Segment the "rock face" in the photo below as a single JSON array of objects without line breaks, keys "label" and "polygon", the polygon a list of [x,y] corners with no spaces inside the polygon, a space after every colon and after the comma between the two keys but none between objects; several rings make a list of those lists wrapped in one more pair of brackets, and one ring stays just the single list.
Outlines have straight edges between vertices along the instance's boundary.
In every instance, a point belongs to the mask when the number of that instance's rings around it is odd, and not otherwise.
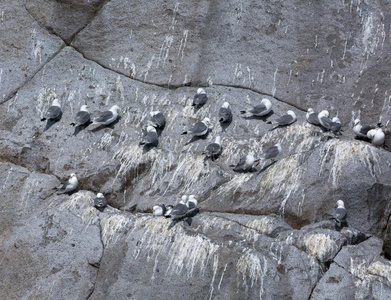
[{"label": "rock face", "polygon": [[[391,96],[389,91],[390,7],[381,1],[372,4],[365,1],[330,1],[326,3],[287,1],[237,2],[206,1],[130,3],[124,0],[98,1],[6,1],[0,5],[0,31],[2,55],[0,59],[0,171],[0,276],[0,299],[151,299],[157,295],[163,299],[391,299],[391,264],[380,253],[389,254],[391,182],[391,155],[387,148],[373,146],[366,141],[353,139],[352,120],[358,117],[366,124],[383,123],[386,134],[386,145],[391,146],[387,126],[390,119]],[[190,226],[181,222],[169,230],[170,220],[151,216],[152,206],[159,203],[176,204],[183,194],[197,194],[201,211]],[[121,118],[109,126],[71,127],[75,115],[85,103],[94,118],[115,104],[121,107]],[[344,132],[339,138],[305,122],[305,112],[309,106],[318,111],[326,109],[341,119]],[[146,149],[139,145],[151,110],[164,113],[167,121],[156,148]],[[205,139],[193,139],[180,133],[205,117],[210,118],[213,127]],[[253,173],[236,173],[229,167],[250,151],[260,160]],[[344,200],[350,227],[337,231],[330,218],[338,199]],[[242,116],[240,111],[258,104],[266,97],[274,104],[270,116],[259,118]],[[71,195],[56,195],[52,189],[68,178],[71,173],[76,173],[79,180],[78,192]],[[58,122],[41,122],[41,118],[56,97],[64,113]],[[265,121],[273,121],[291,109],[299,118],[292,126],[275,129]],[[221,135],[222,154],[216,161],[205,160],[204,148]],[[233,123],[221,126],[218,121],[218,110],[227,100],[233,112]],[[275,163],[261,159],[264,150],[279,142],[283,150]],[[199,110],[190,105],[199,86],[204,87],[209,99]],[[101,213],[93,207],[93,199],[99,191],[108,199],[109,207]]]}]

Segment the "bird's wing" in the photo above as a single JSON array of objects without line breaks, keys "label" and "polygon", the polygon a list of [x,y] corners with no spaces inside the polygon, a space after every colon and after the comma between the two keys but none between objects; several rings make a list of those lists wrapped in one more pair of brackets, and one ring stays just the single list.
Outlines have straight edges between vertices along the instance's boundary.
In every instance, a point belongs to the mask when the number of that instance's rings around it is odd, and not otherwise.
[{"label": "bird's wing", "polygon": [[313,113],[309,114],[309,115],[307,120],[312,124],[317,125],[321,124],[319,123],[318,114],[316,113]]},{"label": "bird's wing", "polygon": [[113,113],[110,111],[107,111],[103,112],[100,116],[93,120],[96,122],[102,123],[107,121],[113,117]]},{"label": "bird's wing", "polygon": [[61,108],[57,106],[50,106],[46,113],[46,118],[50,119],[54,119],[58,117],[61,113]]},{"label": "bird's wing", "polygon": [[82,124],[81,125],[86,123],[90,121],[90,114],[86,111],[80,111],[76,114],[75,118],[75,122],[78,124]]},{"label": "bird's wing", "polygon": [[277,146],[273,146],[269,148],[265,151],[265,159],[268,159],[276,157],[279,153],[278,148]]},{"label": "bird's wing", "polygon": [[325,117],[323,117],[320,119],[321,121],[322,126],[326,128],[326,129],[330,129],[333,123],[331,119],[327,117],[323,116]]},{"label": "bird's wing", "polygon": [[195,134],[205,132],[203,131],[207,130],[207,126],[202,122],[197,122],[191,129],[190,131]]},{"label": "bird's wing", "polygon": [[186,205],[182,204],[177,204],[172,210],[170,214],[173,217],[180,217],[186,215],[186,214],[188,211],[188,207]]},{"label": "bird's wing", "polygon": [[277,119],[277,121],[278,125],[282,126],[291,124],[294,120],[292,116],[290,115],[284,115]]},{"label": "bird's wing", "polygon": [[260,105],[256,105],[253,109],[249,110],[249,112],[255,114],[259,114],[267,110],[267,107],[263,104],[258,104]]},{"label": "bird's wing", "polygon": [[206,103],[207,99],[207,95],[205,94],[196,94],[194,97],[193,101],[193,105],[200,106]]},{"label": "bird's wing", "polygon": [[346,209],[342,208],[337,208],[335,214],[335,219],[339,220],[340,221],[345,221],[347,216],[347,212]]}]

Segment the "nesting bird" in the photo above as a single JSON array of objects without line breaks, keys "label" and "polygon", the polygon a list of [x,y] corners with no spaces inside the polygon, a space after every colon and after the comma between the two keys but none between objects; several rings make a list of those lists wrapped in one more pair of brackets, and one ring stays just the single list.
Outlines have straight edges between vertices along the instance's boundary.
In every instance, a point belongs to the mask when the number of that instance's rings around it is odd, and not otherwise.
[{"label": "nesting bird", "polygon": [[337,134],[341,132],[341,123],[338,117],[333,117],[331,126],[330,131],[334,133],[335,134]]},{"label": "nesting bird", "polygon": [[148,125],[147,130],[143,137],[142,141],[140,141],[139,145],[153,146],[157,146],[158,144],[158,135],[156,130],[155,127],[151,126],[149,126]]},{"label": "nesting bird", "polygon": [[229,106],[229,104],[228,102],[224,102],[222,106],[220,107],[219,112],[219,122],[222,123],[228,123],[232,121],[232,112]]},{"label": "nesting bird", "polygon": [[99,117],[94,118],[93,123],[94,124],[104,125],[108,125],[112,123],[117,120],[117,119],[120,114],[120,107],[116,105],[114,105],[108,111],[104,111]]},{"label": "nesting bird", "polygon": [[221,140],[220,136],[217,136],[214,143],[212,143],[208,145],[203,153],[206,155],[206,159],[211,158],[212,162],[213,161],[219,157],[222,152],[221,141]]},{"label": "nesting bird", "polygon": [[268,131],[271,131],[277,129],[277,128],[287,126],[293,123],[297,120],[296,114],[291,110],[288,110],[286,114],[278,118],[278,119],[273,122],[267,122],[270,123],[278,125]]},{"label": "nesting bird", "polygon": [[230,165],[230,167],[233,167],[233,171],[238,172],[249,172],[253,171],[253,169],[254,163],[258,161],[259,160],[255,160],[253,153],[250,153],[245,156],[242,156],[239,161],[236,165]]},{"label": "nesting bird", "polygon": [[99,192],[94,200],[94,207],[100,211],[101,212],[105,211],[104,210],[107,206],[107,201],[103,194]]},{"label": "nesting bird", "polygon": [[70,124],[73,126],[80,126],[88,124],[90,121],[90,114],[88,110],[88,106],[86,105],[82,105],[80,110],[76,115],[73,123]]},{"label": "nesting bird", "polygon": [[367,136],[371,141],[372,144],[376,146],[383,146],[385,141],[385,135],[382,129],[380,128],[375,128],[377,129],[372,129],[367,132]]},{"label": "nesting bird", "polygon": [[78,180],[75,173],[72,173],[67,181],[55,189],[57,189],[57,194],[71,193],[72,192],[77,188],[78,184]]},{"label": "nesting bird", "polygon": [[330,130],[333,122],[332,121],[329,117],[329,112],[326,110],[322,110],[318,115],[319,122],[322,127],[327,130]]},{"label": "nesting bird", "polygon": [[182,135],[187,134],[191,134],[198,137],[203,136],[207,134],[212,124],[209,118],[205,118],[200,122],[198,122],[193,125],[193,127],[187,130],[182,132]]},{"label": "nesting bird", "polygon": [[166,214],[167,210],[166,206],[163,204],[159,204],[161,205],[157,205],[153,206],[153,215],[156,216],[164,216]]},{"label": "nesting bird", "polygon": [[161,130],[164,129],[166,122],[166,120],[163,114],[159,111],[151,111],[150,114],[150,119],[148,122],[149,124],[157,129]]},{"label": "nesting bird", "polygon": [[199,108],[201,107],[205,104],[207,100],[207,96],[205,90],[203,88],[199,88],[197,91],[197,92],[193,99],[192,106],[197,107],[195,108]]},{"label": "nesting bird", "polygon": [[53,120],[55,121],[60,119],[62,114],[61,106],[57,98],[52,101],[52,105],[49,107],[41,121],[45,121],[46,119]]},{"label": "nesting bird", "polygon": [[362,138],[367,138],[367,134],[370,130],[378,128],[381,126],[381,122],[376,125],[361,125],[361,123],[360,119],[355,119],[354,122],[353,130],[356,136]]},{"label": "nesting bird", "polygon": [[265,151],[263,155],[265,160],[269,159],[273,162],[275,161],[274,158],[280,154],[282,149],[281,150],[281,145],[282,144],[278,143],[274,145],[265,150]]},{"label": "nesting bird", "polygon": [[315,111],[311,108],[308,108],[306,115],[306,119],[308,122],[309,123],[315,125],[320,125],[319,119],[318,117],[318,113],[314,112]]},{"label": "nesting bird", "polygon": [[261,104],[255,106],[251,109],[240,111],[241,114],[250,114],[253,116],[260,117],[269,114],[272,108],[272,104],[270,100],[265,98],[261,100]]},{"label": "nesting bird", "polygon": [[346,218],[347,220],[347,212],[345,208],[344,203],[342,200],[338,200],[337,203],[337,207],[334,214],[330,219],[334,219],[336,224],[337,229],[342,229],[342,227],[346,227],[347,225]]}]

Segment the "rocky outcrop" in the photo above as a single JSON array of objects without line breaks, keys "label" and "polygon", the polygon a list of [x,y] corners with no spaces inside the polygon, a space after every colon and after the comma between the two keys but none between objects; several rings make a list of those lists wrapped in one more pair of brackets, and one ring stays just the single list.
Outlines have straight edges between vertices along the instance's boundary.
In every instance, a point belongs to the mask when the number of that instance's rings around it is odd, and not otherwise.
[{"label": "rocky outcrop", "polygon": [[[70,299],[149,299],[158,293],[163,300],[176,296],[185,299],[324,299],[328,298],[387,299],[390,295],[390,262],[381,256],[383,239],[391,212],[390,151],[353,138],[350,121],[359,116],[364,123],[383,122],[389,146],[390,95],[388,89],[389,7],[382,3],[332,1],[328,3],[266,2],[258,3],[202,1],[197,3],[155,2],[130,4],[122,0],[100,1],[33,1],[7,1],[0,5],[0,32],[4,54],[0,60],[0,84],[2,91],[0,110],[0,190],[0,263],[1,269],[0,298],[23,299],[35,298]],[[157,203],[175,204],[183,194],[198,194],[200,211],[190,226],[180,223],[168,231],[169,220],[152,217],[151,208]],[[80,131],[69,125],[82,104],[87,104],[93,116],[115,104],[121,107],[121,120],[108,127],[90,126]],[[228,166],[250,151],[260,159],[264,150],[279,141],[283,149],[275,164],[261,160],[254,173],[236,173]],[[344,131],[339,138],[305,122],[305,111],[309,106],[318,111],[325,108],[341,119]],[[151,110],[161,110],[168,121],[159,138],[159,146],[147,151],[138,145]],[[208,116],[214,125],[207,138],[191,141],[181,130]],[[266,118],[245,118],[238,111],[259,103],[266,96],[273,104],[273,113]],[[343,199],[348,212],[348,228],[337,231],[329,218],[337,199]],[[40,119],[55,98],[59,99],[63,112],[61,120],[49,126]],[[53,189],[75,172],[79,180],[78,192],[71,195],[56,195]],[[269,131],[273,126],[264,121],[272,121],[291,109],[299,118],[292,126]],[[203,150],[217,135],[221,136],[222,154],[216,161],[204,160]],[[229,101],[234,119],[229,126],[221,127],[218,121],[218,110],[225,101]],[[198,86],[203,86],[208,95],[208,102],[198,110],[190,106]],[[110,207],[101,213],[92,207],[96,192],[103,192]]]}]

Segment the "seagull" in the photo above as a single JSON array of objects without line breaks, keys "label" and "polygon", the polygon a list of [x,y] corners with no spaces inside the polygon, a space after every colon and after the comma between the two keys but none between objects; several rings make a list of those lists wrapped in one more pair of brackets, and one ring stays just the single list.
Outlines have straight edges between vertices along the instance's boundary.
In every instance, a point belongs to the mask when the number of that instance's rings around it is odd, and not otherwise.
[{"label": "seagull", "polygon": [[107,205],[107,201],[103,194],[99,192],[94,200],[94,207],[98,209],[101,212],[103,212]]},{"label": "seagull", "polygon": [[89,107],[86,105],[82,105],[79,112],[76,113],[75,119],[73,123],[70,124],[73,126],[87,125],[90,121],[90,114],[87,108]]},{"label": "seagull", "polygon": [[166,206],[163,204],[159,204],[161,205],[157,205],[153,206],[153,215],[156,216],[164,216],[167,211]]},{"label": "seagull", "polygon": [[58,100],[59,99],[54,99],[51,106],[50,106],[46,112],[44,117],[40,120],[43,121],[47,120],[45,119],[53,120],[57,120],[61,117],[62,113],[61,106]]},{"label": "seagull", "polygon": [[221,143],[221,139],[220,136],[217,136],[214,143],[212,143],[208,145],[203,153],[206,155],[206,159],[211,158],[212,162],[213,161],[218,158],[222,151]]},{"label": "seagull", "polygon": [[359,137],[363,138],[367,138],[367,134],[370,130],[378,128],[381,126],[381,122],[376,125],[361,125],[361,123],[360,119],[355,119],[354,122],[353,130],[356,136]]},{"label": "seagull", "polygon": [[183,132],[182,135],[187,134],[189,133],[199,137],[199,136],[203,136],[207,134],[209,129],[212,125],[212,124],[209,118],[205,118],[200,122],[195,123],[193,127],[192,128],[188,130]]},{"label": "seagull", "polygon": [[253,170],[253,164],[259,160],[255,160],[253,153],[250,153],[245,156],[242,156],[239,161],[236,165],[230,165],[230,167],[233,167],[233,171],[240,172],[249,172]]},{"label": "seagull", "polygon": [[270,100],[265,98],[261,100],[261,104],[255,106],[251,109],[240,111],[241,114],[245,114],[247,113],[258,117],[268,115],[272,108],[272,104]]},{"label": "seagull", "polygon": [[318,115],[319,122],[321,126],[327,130],[330,130],[333,122],[332,121],[329,117],[329,112],[326,110],[322,110]]},{"label": "seagull", "polygon": [[340,133],[341,129],[341,123],[338,117],[333,117],[332,122],[332,124],[330,130],[332,132],[335,134],[336,134]]},{"label": "seagull", "polygon": [[146,133],[144,135],[142,141],[138,144],[140,145],[153,146],[157,146],[158,144],[158,137],[156,129],[152,126],[148,126],[147,129]]},{"label": "seagull", "polygon": [[108,125],[115,121],[118,117],[120,114],[120,107],[116,105],[115,105],[111,107],[109,111],[105,111],[98,117],[94,118],[93,123],[93,124]]},{"label": "seagull", "polygon": [[372,129],[367,132],[367,136],[370,140],[371,138],[371,142],[373,145],[380,146],[384,145],[385,137],[385,135],[382,129],[380,128],[375,128],[377,129]]},{"label": "seagull", "polygon": [[190,227],[192,220],[190,219],[199,213],[198,202],[198,198],[194,195],[190,195],[187,202],[188,212],[186,215],[187,218],[188,216],[188,220],[185,221],[189,224]]},{"label": "seagull", "polygon": [[172,205],[167,205],[166,208],[166,213],[165,211],[164,216],[165,218],[169,218],[171,217],[170,215],[172,211],[173,207]]},{"label": "seagull", "polygon": [[199,88],[197,91],[196,95],[194,97],[193,101],[192,106],[196,106],[194,107],[199,108],[201,107],[205,104],[207,100],[207,96],[205,90],[203,88]]},{"label": "seagull", "polygon": [[315,125],[320,125],[318,117],[318,113],[314,112],[315,111],[311,108],[308,108],[306,115],[306,119],[308,123]]},{"label": "seagull", "polygon": [[273,162],[275,161],[274,158],[281,153],[281,145],[282,144],[278,143],[274,145],[265,150],[264,154],[264,158],[265,160],[269,159]]},{"label": "seagull", "polygon": [[55,189],[57,189],[57,194],[71,193],[72,192],[77,188],[78,184],[78,180],[75,173],[72,173],[67,181]]},{"label": "seagull", "polygon": [[219,122],[222,123],[228,123],[232,121],[232,112],[229,106],[229,103],[225,101],[219,110]]},{"label": "seagull", "polygon": [[288,110],[286,114],[278,118],[276,121],[272,122],[267,122],[269,123],[273,123],[278,125],[268,131],[270,131],[274,130],[280,127],[287,126],[293,123],[297,120],[297,118],[295,114],[292,110]]},{"label": "seagull", "polygon": [[150,120],[148,121],[149,125],[161,130],[165,127],[166,121],[164,115],[159,111],[151,111],[150,114]]},{"label": "seagull", "polygon": [[340,229],[347,226],[346,217],[347,219],[347,212],[344,206],[344,202],[342,200],[338,200],[337,203],[337,207],[335,213],[330,219],[334,219],[336,223],[336,226]]},{"label": "seagull", "polygon": [[166,217],[169,217],[174,220],[172,222],[169,226],[168,229],[172,228],[172,227],[186,216],[189,210],[187,204],[187,195],[183,195],[182,198],[182,200],[176,205],[172,208],[168,216]]}]

